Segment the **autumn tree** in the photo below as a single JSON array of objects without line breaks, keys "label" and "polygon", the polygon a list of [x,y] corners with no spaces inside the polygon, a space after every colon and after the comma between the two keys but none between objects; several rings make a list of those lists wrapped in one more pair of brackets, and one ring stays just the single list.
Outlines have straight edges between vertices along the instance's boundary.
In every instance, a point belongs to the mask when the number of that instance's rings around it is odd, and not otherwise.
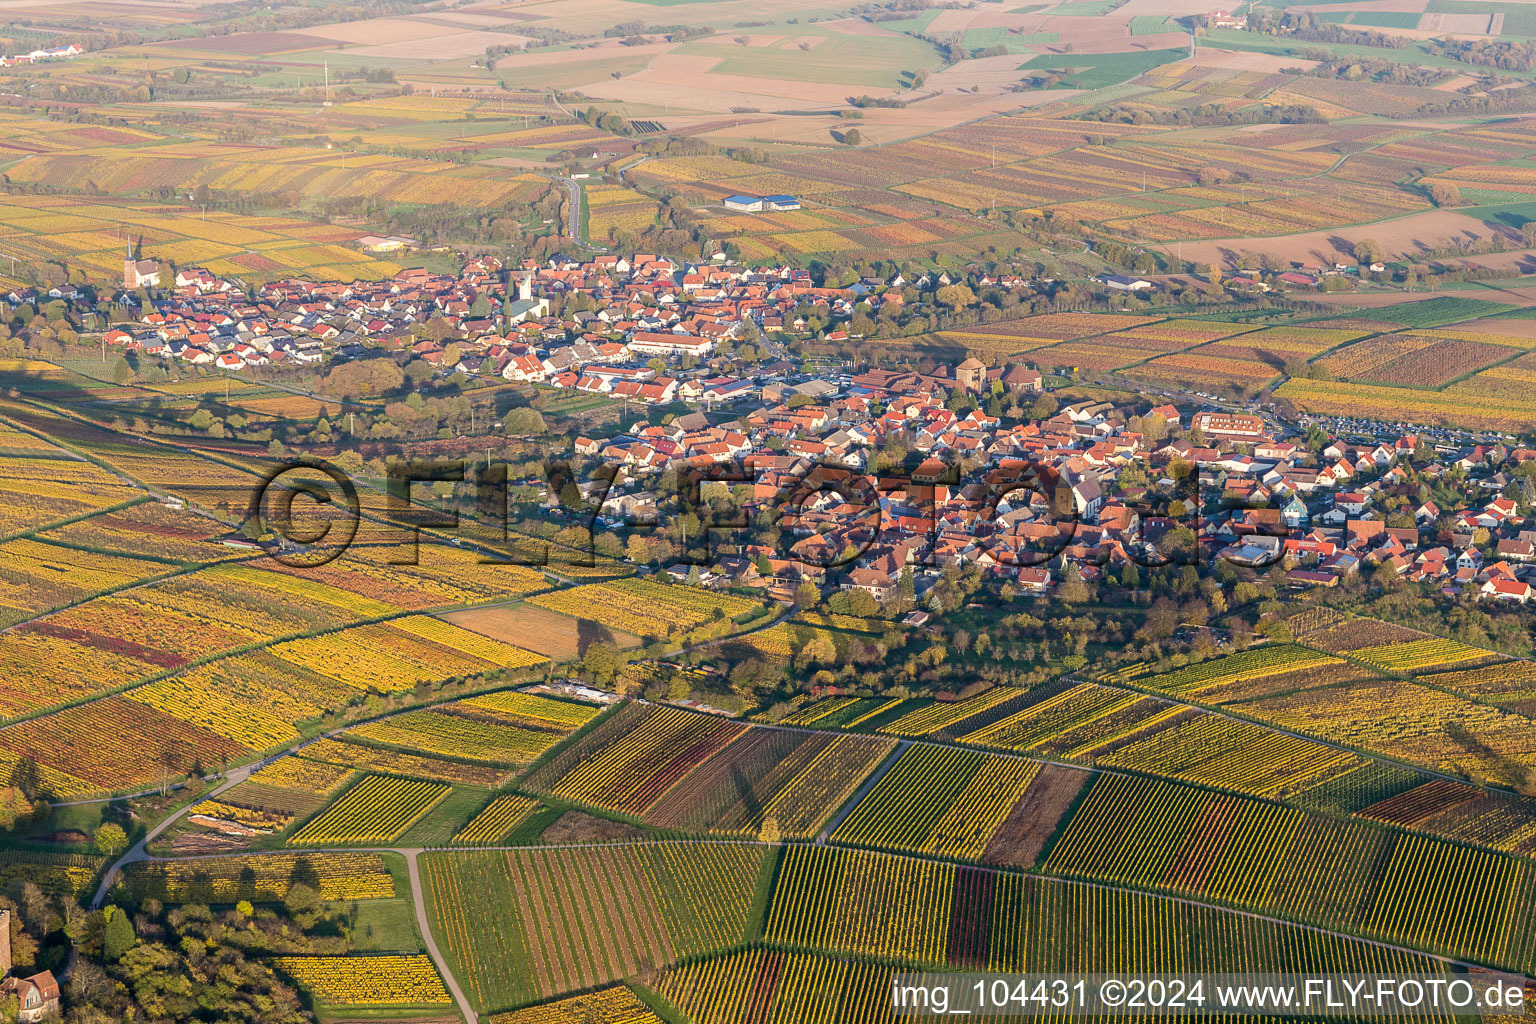
[{"label": "autumn tree", "polygon": [[1429,185],[1429,195],[1432,202],[1438,207],[1456,206],[1462,203],[1461,193],[1457,186],[1449,183],[1434,182]]}]

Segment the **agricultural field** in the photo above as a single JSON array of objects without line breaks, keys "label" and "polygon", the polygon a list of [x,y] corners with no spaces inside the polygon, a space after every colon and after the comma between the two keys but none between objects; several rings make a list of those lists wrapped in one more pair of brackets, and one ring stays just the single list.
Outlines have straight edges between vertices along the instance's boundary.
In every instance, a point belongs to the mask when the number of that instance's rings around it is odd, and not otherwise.
[{"label": "agricultural field", "polygon": [[452,844],[458,846],[499,845],[539,811],[541,805],[536,801],[526,797],[508,794],[496,798],[482,810],[453,837]]},{"label": "agricultural field", "polygon": [[0,480],[0,533],[8,537],[30,530],[133,502],[144,497],[144,492],[92,464],[66,457],[61,449],[52,448],[30,455],[4,455],[0,460],[4,473]]},{"label": "agricultural field", "polygon": [[[912,860],[894,855],[797,846],[786,852],[764,930],[767,942],[839,955],[962,969],[1122,970],[1165,963],[1170,953],[1218,969],[1254,970],[1266,954],[1286,963],[1357,961],[1367,947],[1346,939],[1310,947],[1283,936],[1294,926],[1227,914],[1213,907],[1174,903],[1143,893],[1062,885],[1047,879]],[[1526,915],[1507,893],[1499,898],[1499,908],[1467,927],[1485,938],[1502,914]],[[1271,932],[1267,943],[1254,945],[1250,927]],[[1101,936],[1105,921],[1125,922],[1123,930]],[[1434,911],[1428,907],[1415,924],[1432,926]],[[1385,951],[1383,956],[1415,960],[1413,954]],[[1052,935],[1055,941],[1039,942],[1039,935]],[[1159,849],[1154,862],[1163,862],[1166,855]]]},{"label": "agricultural field", "polygon": [[492,789],[502,786],[515,772],[509,769],[430,757],[326,738],[305,745],[301,751],[301,759],[336,767],[383,773],[415,779],[448,783],[453,785]]},{"label": "agricultural field", "polygon": [[742,724],[675,708],[649,707],[630,703],[623,706],[575,744],[566,748],[532,774],[525,784],[530,791],[629,815],[642,816],[699,764],[737,739],[748,727]]},{"label": "agricultural field", "polygon": [[105,863],[104,859],[86,854],[69,854],[37,852],[24,850],[11,850],[0,853],[0,882],[7,886],[31,883],[49,895],[78,898],[86,894],[95,883]]},{"label": "agricultural field", "polygon": [[905,737],[930,737],[945,738],[961,733],[976,716],[992,711],[1020,697],[1019,691],[1004,687],[995,687],[963,700],[927,703],[917,706],[882,725],[878,731],[889,735]]},{"label": "agricultural field", "polygon": [[1524,716],[1423,685],[1394,679],[1377,679],[1257,699],[1235,706],[1246,716],[1407,763],[1441,771],[1465,772],[1507,785],[1518,785],[1532,767],[1531,722]]},{"label": "agricultural field", "polygon": [[1497,850],[1526,855],[1536,848],[1536,802],[1529,797],[1486,791],[1445,779],[1433,779],[1372,804],[1356,812],[1359,817]]},{"label": "agricultural field", "polygon": [[224,532],[219,523],[159,502],[142,502],[117,511],[95,515],[37,534],[41,540],[106,550],[118,554],[156,557],[186,563],[202,563],[240,556],[238,552],[218,547],[213,538]]},{"label": "agricultural field", "polygon": [[985,853],[1008,814],[1025,796],[1041,766],[1036,762],[945,747],[913,745],[830,836],[832,842],[966,860],[977,860]]},{"label": "agricultural field", "polygon": [[1435,327],[1481,314],[1493,316],[1507,308],[1475,299],[1445,298],[1371,311],[1374,315],[1412,322],[1415,330],[1382,334],[1330,351],[1317,360],[1333,374],[1333,380],[1289,379],[1274,392],[1298,409],[1323,414],[1343,413],[1401,420],[1518,432],[1536,411],[1530,404],[1530,377],[1536,366],[1529,338],[1494,332]]},{"label": "agricultural field", "polygon": [[1357,755],[1309,740],[1214,714],[1203,714],[1172,721],[1143,738],[1098,758],[1100,764],[1217,787],[1256,796],[1280,798],[1320,785],[1360,767],[1364,760]]},{"label": "agricultural field", "polygon": [[1529,661],[1507,661],[1470,669],[1457,669],[1428,673],[1423,676],[1425,683],[1527,714],[1536,708],[1536,664]]},{"label": "agricultural field", "polygon": [[659,206],[654,200],[629,188],[611,185],[592,185],[584,189],[584,213],[587,218],[587,233],[590,238],[605,241],[614,241],[621,235],[633,236],[652,226],[659,214]]},{"label": "agricultural field", "polygon": [[[1295,926],[1243,917],[1212,908],[1178,903],[1146,895],[1067,886],[1051,880],[1004,874],[993,885],[980,876],[954,907],[937,908],[937,912],[954,912],[960,924],[947,958],[950,969],[1051,972],[1156,970],[1162,956],[1175,956],[1191,970],[1249,972],[1284,970],[1408,970],[1429,968],[1427,957],[1379,949],[1354,940],[1331,938],[1311,943]],[[894,976],[908,969],[849,957],[836,948],[830,951],[747,950],[686,965],[666,974],[660,993],[700,1024],[746,1024],[755,1020],[781,1024],[872,1024],[890,1020],[889,993]],[[1111,942],[1098,938],[1104,928],[1114,929]]]},{"label": "agricultural field", "polygon": [[805,733],[753,728],[688,774],[683,782],[650,808],[642,818],[647,824],[732,838],[810,839],[888,754],[895,742],[884,738]]},{"label": "agricultural field", "polygon": [[562,999],[521,1010],[495,1014],[489,1018],[490,1024],[662,1024],[662,1020],[626,986],[616,986],[588,994]]},{"label": "agricultural field", "polygon": [[765,629],[755,630],[740,637],[727,639],[721,649],[733,657],[755,657],[770,663],[789,664],[800,651],[828,649],[844,657],[854,636],[796,621],[785,621]]},{"label": "agricultural field", "polygon": [[1370,674],[1345,659],[1300,646],[1270,644],[1257,649],[1195,664],[1160,675],[1135,678],[1131,685],[1206,704],[1221,704],[1303,687],[1343,682]]},{"label": "agricultural field", "polygon": [[809,704],[782,719],[781,724],[806,727],[850,729],[884,714],[901,704],[901,698],[877,698],[829,697]]},{"label": "agricultural field", "polygon": [[1512,358],[1526,347],[1516,339],[1475,340],[1424,333],[1384,335],[1349,345],[1330,354],[1324,362],[1334,376],[1344,380],[1436,389],[1494,363]]},{"label": "agricultural field", "polygon": [[[771,362],[836,380],[835,393],[782,402],[828,413],[824,429],[759,434],[777,472],[839,428],[875,457],[1036,458],[1117,475],[1104,498],[1136,504],[1169,463],[1127,464],[1116,435],[1159,432],[1146,407],[1176,402],[1166,439],[1191,443],[1189,390],[1262,414],[1280,438],[1322,449],[1301,414],[1510,431],[1517,461],[1536,437],[1531,220],[1536,217],[1535,16],[1521,4],[1426,0],[1292,6],[1306,28],[1266,26],[1286,4],[1244,5],[1248,32],[1199,26],[1204,8],[1131,1],[856,6],[675,0],[251,6],[137,0],[107,14],[61,0],[26,0],[0,34],[4,54],[78,40],[82,56],[0,67],[0,650],[0,885],[12,902],[18,964],[66,966],[66,1017],[90,997],[143,1004],[112,1019],[224,1018],[235,946],[281,998],[242,1007],[276,1015],[292,989],[315,1020],[572,1024],[887,1024],[890,981],[901,971],[1451,973],[1462,965],[1536,974],[1536,666],[1510,627],[1524,612],[1364,570],[1337,588],[1282,592],[1281,574],[1084,571],[1091,594],[994,592],[985,558],[863,618],[833,572],[821,600],[775,603],[737,576],[721,590],[670,583],[671,551],[613,523],[595,565],[490,565],[481,516],[465,536],[426,526],[418,564],[395,564],[413,521],[380,486],[401,460],[506,460],[525,482],[575,439],[697,428],[692,409],[500,379],[504,356],[643,329],[729,330],[715,355],[656,373],[789,380]],[[289,459],[323,459],[358,479],[365,521],[350,548],[322,566],[286,566],[248,499]],[[253,315],[322,349],[243,369],[171,364],[99,337],[114,324],[202,344]],[[1378,514],[1474,507],[1483,475],[1431,469],[1423,456],[1486,442],[1423,431],[1428,442],[1381,484]],[[178,323],[161,287],[122,287],[124,253],[228,278],[237,291]],[[1022,389],[963,395],[948,375],[966,358],[1042,371],[1056,418]],[[517,484],[523,539],[571,556],[574,532]],[[537,266],[550,314],[512,324],[496,288]],[[592,256],[669,257],[707,279],[626,280]],[[1320,282],[1247,297],[1230,274],[1335,266]],[[724,428],[781,401],[766,390],[702,410]],[[879,367],[923,376],[912,396],[840,380]],[[119,865],[106,940],[77,913]],[[868,280],[874,331],[847,321],[835,287]],[[451,295],[437,276],[494,253],[504,268]],[[799,208],[738,213],[721,199],[780,193]],[[310,299],[249,294],[283,278],[328,284]],[[1149,293],[1110,292],[1091,279],[1124,271],[1157,281]],[[896,274],[961,286],[879,294]],[[96,856],[114,842],[104,821],[123,822],[132,854]],[[756,264],[715,295],[711,269]],[[1406,609],[1408,598],[1445,601],[1442,620]],[[976,522],[967,491],[945,529]],[[445,510],[464,489],[422,482]],[[112,957],[126,919],[141,944]],[[907,529],[918,493],[891,498]],[[926,553],[894,542],[891,566]],[[545,429],[512,429],[531,408]]]},{"label": "agricultural field", "polygon": [[[296,218],[254,218],[215,211],[204,217],[197,208],[174,204],[11,194],[0,203],[0,241],[9,253],[40,260],[66,258],[90,279],[102,282],[121,279],[123,252],[130,243],[145,258],[205,266],[213,272],[262,280],[303,272],[314,279],[345,281],[386,278],[400,271],[398,263],[372,258],[349,243],[367,232],[321,226]],[[184,166],[191,175],[204,158],[173,160],[124,153],[111,159],[126,190],[159,183]],[[64,162],[53,167],[37,164],[30,170],[40,174],[73,173],[102,175],[102,157],[63,152],[37,158]],[[247,164],[247,174],[259,165]]]},{"label": "agricultural field", "polygon": [[304,853],[278,853],[193,860],[142,862],[127,867],[123,884],[141,898],[153,898],[172,903],[232,904],[242,899],[257,903],[280,903],[294,883],[302,883],[317,891],[323,901],[386,899],[396,896],[395,881],[377,853],[308,852]]},{"label": "agricultural field", "polygon": [[[52,794],[78,794],[149,783],[197,764],[216,765],[293,742],[301,725],[345,704],[360,692],[393,692],[419,684],[523,671],[547,663],[540,654],[495,641],[426,615],[398,615],[401,606],[454,600],[378,583],[378,577],[360,569],[324,581],[227,562],[200,567],[17,539],[5,571],[13,581],[43,571],[73,582],[73,590],[26,587],[33,601],[64,605],[57,611],[28,619],[0,637],[0,660],[17,684],[0,688],[0,714],[19,717],[92,696],[98,697],[4,731],[0,748],[36,760]],[[507,745],[521,745],[522,753],[506,755],[524,764],[560,733],[547,722]],[[458,600],[485,600],[491,589],[471,577],[453,585]],[[134,743],[109,750],[89,737],[107,734],[137,738]],[[523,728],[490,722],[482,732]],[[351,625],[363,619],[390,616],[390,621]]]},{"label": "agricultural field", "polygon": [[429,957],[422,955],[406,956],[282,956],[272,961],[274,967],[291,978],[320,1004],[334,1008],[382,1008],[444,1006],[451,1004],[450,997]]},{"label": "agricultural field", "polygon": [[357,727],[345,734],[354,740],[419,753],[495,765],[517,766],[528,764],[596,714],[595,708],[506,691],[434,708],[409,712]]},{"label": "agricultural field", "polygon": [[0,543],[0,624],[8,626],[31,618],[42,612],[87,600],[93,596],[125,588],[180,571],[181,567],[171,562],[104,554],[23,538]]},{"label": "agricultural field", "polygon": [[397,688],[502,669],[522,669],[542,664],[546,659],[534,653],[487,639],[427,616],[412,616],[390,622],[358,626],[335,634],[277,644],[270,650],[274,657],[319,675],[357,688]]},{"label": "agricultural field", "polygon": [[1005,714],[985,716],[989,720],[970,724],[980,726],[960,735],[961,742],[1045,757],[1086,761],[1162,723],[1187,714],[1186,709],[1158,699],[1090,682],[1071,686],[1052,686],[1032,693],[1024,701],[1007,704]]},{"label": "agricultural field", "polygon": [[732,618],[757,610],[760,606],[748,599],[682,586],[669,586],[646,580],[626,579],[591,584],[532,597],[530,603],[577,619],[588,618],[602,625],[638,636],[695,640],[729,631]]},{"label": "agricultural field", "polygon": [[493,1010],[604,984],[744,941],[755,889],[768,858],[763,846],[660,844],[610,849],[523,850],[504,852],[433,852],[422,856],[422,867],[434,929],[446,944],[449,961],[478,1009]]},{"label": "agricultural field", "polygon": [[[1534,883],[1526,862],[1421,836],[1403,834],[1312,815],[1299,810],[1152,780],[1106,775],[1098,778],[1043,865],[1048,873],[1168,890],[1262,910],[1278,910],[1297,919],[1336,927],[1359,921],[1367,933],[1408,945],[1504,964],[1525,963],[1531,955],[1529,910],[1519,894]],[[1470,892],[1480,893],[1477,914],[1466,913],[1463,901]]]},{"label": "agricultural field", "polygon": [[[418,158],[346,154],[322,147],[269,147],[191,142],[171,143],[117,154],[104,169],[98,153],[46,153],[26,158],[10,170],[11,180],[29,183],[48,181],[77,190],[90,183],[109,193],[130,193],[165,184],[184,192],[204,185],[237,193],[281,194],[292,191],[302,197],[374,195],[396,201],[429,204],[453,203],[489,208],[511,201],[531,201],[548,186],[545,179],[532,175],[498,174],[490,167],[452,165]],[[202,235],[192,235],[182,248],[151,254],[207,263],[231,252],[228,240],[237,237],[244,250],[252,250],[290,270],[315,271],[353,255],[361,263],[371,262],[356,251],[324,243],[301,247],[283,245],[282,235],[248,235],[237,220],[210,247]],[[80,223],[83,230],[100,229],[98,225]],[[235,266],[240,266],[239,256],[227,256]],[[374,278],[393,276],[374,272]]]},{"label": "agricultural field", "polygon": [[512,606],[501,605],[446,613],[441,617],[457,626],[503,642],[512,642],[559,662],[580,657],[593,642],[608,642],[622,650],[640,646],[642,639],[628,632],[600,624],[591,619],[574,617],[524,601]]},{"label": "agricultural field", "polygon": [[339,844],[363,845],[385,843],[398,837],[448,794],[450,787],[429,782],[369,775],[346,791],[332,806],[303,826],[292,838],[294,845]]}]

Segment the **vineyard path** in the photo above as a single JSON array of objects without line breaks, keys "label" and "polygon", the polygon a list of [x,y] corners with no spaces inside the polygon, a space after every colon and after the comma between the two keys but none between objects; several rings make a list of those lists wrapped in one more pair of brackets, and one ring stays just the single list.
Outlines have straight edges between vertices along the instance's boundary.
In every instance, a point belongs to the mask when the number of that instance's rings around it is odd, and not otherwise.
[{"label": "vineyard path", "polygon": [[417,927],[426,950],[443,978],[467,1024],[475,1024],[479,1019],[453,972],[449,968],[447,961],[438,947],[428,919],[418,863],[421,848],[404,848],[396,851],[405,857],[408,870],[411,893]]},{"label": "vineyard path", "polygon": [[903,738],[894,747],[882,764],[869,776],[857,791],[828,822],[818,834],[816,840],[817,845],[824,845],[830,836],[843,821],[849,816],[892,767],[899,761],[908,748],[912,746],[914,741],[909,738]]}]

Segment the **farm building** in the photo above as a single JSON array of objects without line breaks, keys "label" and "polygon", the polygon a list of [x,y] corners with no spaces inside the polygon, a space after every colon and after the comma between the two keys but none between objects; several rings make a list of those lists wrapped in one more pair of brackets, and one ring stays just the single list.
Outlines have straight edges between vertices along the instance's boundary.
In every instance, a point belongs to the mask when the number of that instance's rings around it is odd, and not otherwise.
[{"label": "farm building", "polygon": [[741,195],[734,195],[724,198],[723,203],[726,209],[738,212],[760,212],[763,208],[763,199]]},{"label": "farm building", "polygon": [[762,198],[763,207],[769,211],[782,212],[799,210],[801,204],[795,196],[787,195],[773,195]]},{"label": "farm building", "polygon": [[392,235],[388,236],[365,235],[357,240],[357,244],[366,251],[375,252],[394,252],[417,248],[421,245],[418,240],[405,236]]},{"label": "farm building", "polygon": [[1152,282],[1139,278],[1116,274],[1107,274],[1099,276],[1098,280],[1113,290],[1131,291],[1131,292],[1152,290],[1154,286]]}]

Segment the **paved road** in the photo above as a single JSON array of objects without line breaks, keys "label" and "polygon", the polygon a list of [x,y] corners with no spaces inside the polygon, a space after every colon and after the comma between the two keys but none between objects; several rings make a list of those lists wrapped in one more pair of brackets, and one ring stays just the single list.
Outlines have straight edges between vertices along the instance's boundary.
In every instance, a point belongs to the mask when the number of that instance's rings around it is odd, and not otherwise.
[{"label": "paved road", "polygon": [[[167,817],[151,829],[113,864],[104,875],[101,883],[90,904],[90,909],[95,910],[101,907],[117,878],[125,866],[137,862],[151,859],[146,850],[148,843],[189,812],[194,802],[183,807]],[[254,769],[265,762],[259,762],[229,771],[226,781],[208,793],[205,798],[211,799],[247,780]]]},{"label": "paved road", "polygon": [[562,177],[558,179],[565,188],[568,196],[567,235],[572,241],[580,244],[582,240],[579,233],[580,228],[582,204],[582,193],[579,185],[574,179],[567,177]]},{"label": "paved road", "polygon": [[461,1012],[467,1024],[474,1024],[479,1018],[436,943],[426,912],[424,894],[419,871],[418,858],[422,850],[418,848],[409,848],[395,851],[403,855],[407,863],[411,893],[417,926],[426,950],[438,969]]}]

